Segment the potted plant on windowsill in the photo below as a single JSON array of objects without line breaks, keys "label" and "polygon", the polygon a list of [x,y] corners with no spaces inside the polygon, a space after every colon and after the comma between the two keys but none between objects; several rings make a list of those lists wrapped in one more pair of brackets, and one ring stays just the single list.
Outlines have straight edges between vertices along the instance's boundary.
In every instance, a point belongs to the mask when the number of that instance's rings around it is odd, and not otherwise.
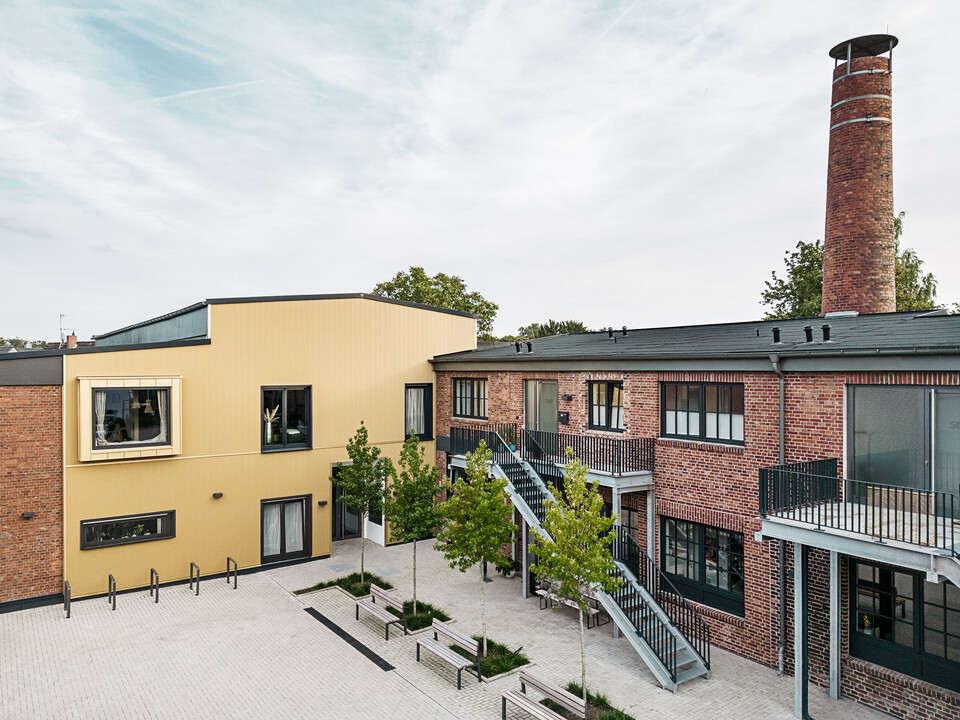
[{"label": "potted plant on windowsill", "polygon": [[508,446],[511,452],[515,452],[517,448],[517,438],[516,431],[513,425],[505,425],[500,428],[501,437]]},{"label": "potted plant on windowsill", "polygon": [[877,630],[874,617],[871,613],[860,612],[858,615],[858,630],[864,634],[876,636],[876,630]]}]

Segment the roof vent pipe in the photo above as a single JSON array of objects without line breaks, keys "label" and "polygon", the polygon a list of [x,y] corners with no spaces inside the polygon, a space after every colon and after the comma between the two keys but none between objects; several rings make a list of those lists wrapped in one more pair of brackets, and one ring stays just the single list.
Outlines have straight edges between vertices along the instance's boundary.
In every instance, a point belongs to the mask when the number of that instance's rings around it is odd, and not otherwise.
[{"label": "roof vent pipe", "polygon": [[532,346],[532,342],[528,341],[526,342],[528,354],[533,352]]},{"label": "roof vent pipe", "polygon": [[809,343],[813,341],[813,330],[812,326],[804,326],[805,342]]},{"label": "roof vent pipe", "polygon": [[608,338],[613,338],[613,330],[612,326],[609,326],[607,330],[608,334]]},{"label": "roof vent pipe", "polygon": [[627,326],[625,325],[623,326],[622,327],[622,336],[624,336],[624,338],[627,334]]},{"label": "roof vent pipe", "polygon": [[516,352],[519,353],[521,352],[521,344],[519,341],[515,343]]},{"label": "roof vent pipe", "polygon": [[825,324],[821,326],[822,332],[823,342],[831,342],[831,324]]},{"label": "roof vent pipe", "polygon": [[778,345],[781,341],[780,336],[781,331],[779,327],[773,327],[772,331],[773,337],[773,342]]}]

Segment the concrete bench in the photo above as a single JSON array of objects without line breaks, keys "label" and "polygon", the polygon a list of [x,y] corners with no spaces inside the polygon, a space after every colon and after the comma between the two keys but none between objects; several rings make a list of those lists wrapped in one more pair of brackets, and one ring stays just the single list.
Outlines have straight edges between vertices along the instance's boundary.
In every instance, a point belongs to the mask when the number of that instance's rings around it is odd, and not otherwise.
[{"label": "concrete bench", "polygon": [[[400,624],[404,631],[404,635],[408,634],[403,602],[398,598],[375,584],[370,584],[371,598],[358,600],[356,604],[356,617],[358,621],[361,608],[385,623],[385,639],[389,641],[389,629],[392,624]],[[392,607],[399,611],[399,617],[388,611],[386,607]]]},{"label": "concrete bench", "polygon": [[526,691],[528,685],[538,691],[543,697],[552,701],[577,717],[586,719],[586,704],[584,700],[559,687],[536,678],[522,669],[519,675],[521,691],[512,690],[502,693],[502,719],[506,720],[506,709],[508,701],[527,713],[540,720],[566,720],[565,718],[529,696]]},{"label": "concrete bench", "polygon": [[[433,638],[421,638],[417,640],[417,647],[416,660],[420,663],[420,651],[421,647],[429,650],[449,664],[457,668],[458,691],[462,687],[461,678],[463,669],[476,667],[478,682],[482,681],[480,668],[479,643],[471,638],[460,633],[441,621],[434,619],[432,624]],[[467,659],[453,650],[446,644],[440,642],[440,636],[446,641],[462,648],[474,656],[474,660]]]}]

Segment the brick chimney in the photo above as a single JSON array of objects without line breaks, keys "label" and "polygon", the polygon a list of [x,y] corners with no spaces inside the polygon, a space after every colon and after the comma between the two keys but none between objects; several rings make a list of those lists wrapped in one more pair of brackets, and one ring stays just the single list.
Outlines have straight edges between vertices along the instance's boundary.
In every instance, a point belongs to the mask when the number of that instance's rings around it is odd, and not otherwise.
[{"label": "brick chimney", "polygon": [[849,311],[864,313],[894,312],[896,308],[895,289],[894,215],[892,180],[892,112],[891,91],[892,51],[899,39],[890,35],[869,35],[839,43],[829,53],[835,59],[830,126],[824,256],[822,314]]},{"label": "brick chimney", "polygon": [[66,338],[66,348],[68,349],[77,348],[77,336],[74,334],[69,334]]}]

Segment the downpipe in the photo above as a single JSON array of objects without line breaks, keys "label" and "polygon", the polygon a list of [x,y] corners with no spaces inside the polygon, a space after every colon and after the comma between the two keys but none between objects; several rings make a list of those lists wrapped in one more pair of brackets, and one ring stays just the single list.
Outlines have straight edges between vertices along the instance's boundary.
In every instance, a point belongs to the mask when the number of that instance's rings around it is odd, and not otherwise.
[{"label": "downpipe", "polygon": [[[786,543],[781,538],[778,542],[779,558],[779,635],[777,657],[777,673],[781,678],[785,673],[786,626],[786,578],[785,561]],[[780,358],[776,353],[769,356],[773,372],[778,376],[778,404],[779,408],[778,423],[778,454],[779,464],[783,465],[785,461],[785,377],[779,366]]]}]

